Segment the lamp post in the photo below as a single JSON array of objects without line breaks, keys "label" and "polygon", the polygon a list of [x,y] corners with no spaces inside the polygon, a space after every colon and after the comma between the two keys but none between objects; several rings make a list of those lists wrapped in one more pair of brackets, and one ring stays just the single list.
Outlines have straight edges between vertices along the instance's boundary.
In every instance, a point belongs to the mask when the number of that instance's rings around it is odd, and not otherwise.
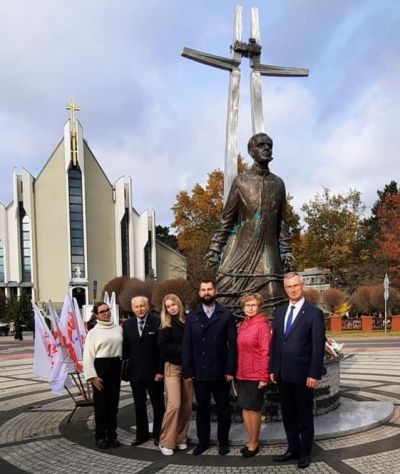
[{"label": "lamp post", "polygon": [[387,274],[385,274],[384,281],[383,280],[384,291],[385,311],[384,326],[385,324],[385,335],[387,332],[387,303],[389,296],[389,279]]}]

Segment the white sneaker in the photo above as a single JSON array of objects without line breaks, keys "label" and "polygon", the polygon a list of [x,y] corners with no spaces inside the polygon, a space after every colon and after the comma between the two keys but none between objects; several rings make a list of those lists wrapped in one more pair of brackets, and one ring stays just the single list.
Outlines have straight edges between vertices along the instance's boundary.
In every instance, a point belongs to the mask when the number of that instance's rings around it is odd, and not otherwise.
[{"label": "white sneaker", "polygon": [[184,450],[188,448],[188,445],[185,443],[181,443],[183,444],[177,444],[177,449],[180,450]]},{"label": "white sneaker", "polygon": [[174,451],[172,449],[165,447],[160,446],[160,450],[163,455],[168,456],[173,455],[174,453]]}]

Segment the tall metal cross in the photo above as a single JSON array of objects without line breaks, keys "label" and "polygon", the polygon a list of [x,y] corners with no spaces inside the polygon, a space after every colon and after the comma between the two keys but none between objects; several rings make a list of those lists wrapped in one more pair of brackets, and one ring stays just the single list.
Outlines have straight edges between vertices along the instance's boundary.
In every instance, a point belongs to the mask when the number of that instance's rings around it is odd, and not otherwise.
[{"label": "tall metal cross", "polygon": [[70,98],[70,103],[66,105],[66,109],[71,111],[70,126],[70,137],[71,159],[74,167],[77,165],[77,142],[76,123],[76,119],[75,112],[80,110],[79,106],[75,104],[74,98]]},{"label": "tall metal cross", "polygon": [[267,65],[261,64],[261,50],[262,50],[260,33],[258,9],[254,7],[251,8],[251,36],[247,43],[242,41],[243,26],[241,6],[236,6],[234,22],[234,29],[233,44],[231,45],[232,57],[228,58],[214,55],[184,47],[182,56],[212,67],[230,71],[230,79],[227,118],[224,175],[224,202],[226,202],[232,182],[237,174],[237,136],[240,86],[240,64],[243,57],[249,58],[250,66],[252,70],[250,76],[251,102],[252,129],[254,134],[264,132],[264,124],[262,100],[261,76],[308,76],[308,69]]}]

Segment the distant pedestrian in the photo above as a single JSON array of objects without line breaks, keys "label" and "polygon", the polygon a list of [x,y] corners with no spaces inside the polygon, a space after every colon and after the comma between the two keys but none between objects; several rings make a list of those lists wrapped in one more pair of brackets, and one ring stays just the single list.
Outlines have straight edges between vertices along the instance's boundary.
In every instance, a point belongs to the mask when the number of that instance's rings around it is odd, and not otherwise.
[{"label": "distant pedestrian", "polygon": [[15,330],[14,339],[17,340],[22,341],[23,339],[23,329],[21,325],[17,323],[15,325]]}]

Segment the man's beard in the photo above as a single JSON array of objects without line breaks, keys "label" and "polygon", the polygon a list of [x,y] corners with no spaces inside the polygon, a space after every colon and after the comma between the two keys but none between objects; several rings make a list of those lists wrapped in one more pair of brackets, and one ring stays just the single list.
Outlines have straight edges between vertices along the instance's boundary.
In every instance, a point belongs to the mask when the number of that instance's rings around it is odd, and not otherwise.
[{"label": "man's beard", "polygon": [[216,297],[214,296],[207,296],[200,298],[201,303],[205,304],[206,305],[210,305],[214,303],[216,299]]}]

